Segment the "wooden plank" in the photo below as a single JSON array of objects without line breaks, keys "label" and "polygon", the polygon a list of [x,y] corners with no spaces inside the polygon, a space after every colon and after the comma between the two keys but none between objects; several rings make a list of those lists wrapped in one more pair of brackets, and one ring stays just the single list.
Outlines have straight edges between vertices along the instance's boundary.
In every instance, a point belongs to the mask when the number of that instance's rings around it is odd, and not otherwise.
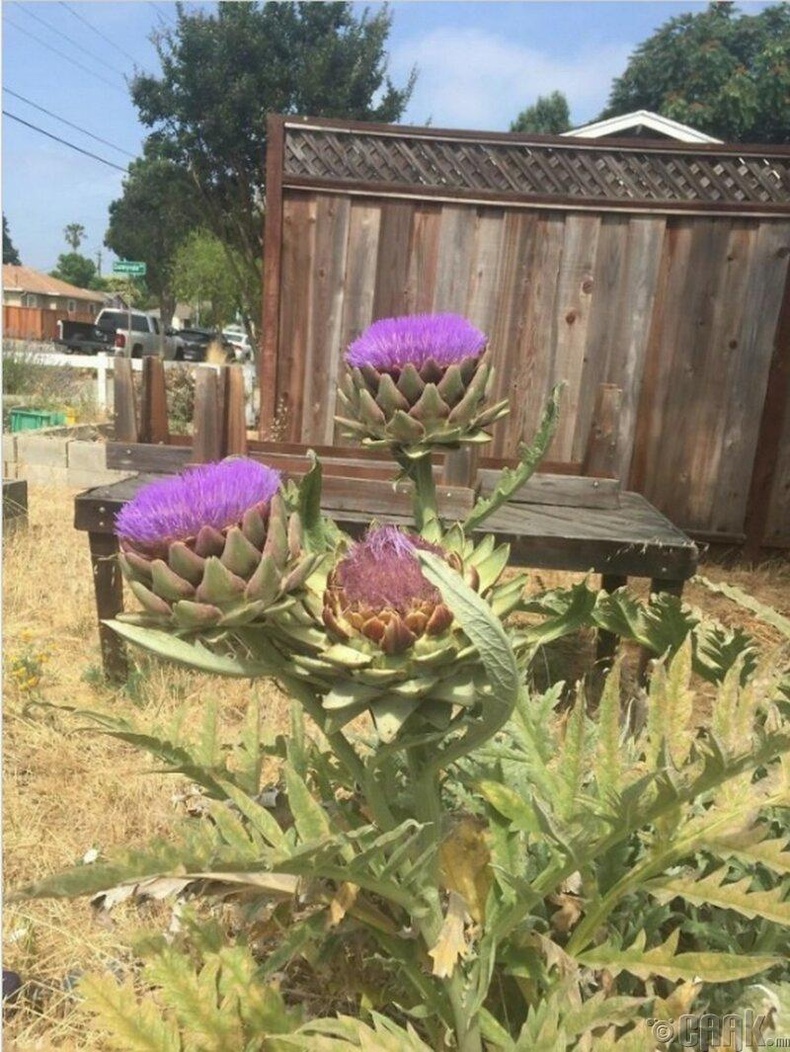
[{"label": "wooden plank", "polygon": [[556,345],[554,364],[554,382],[564,381],[566,386],[563,392],[561,414],[550,452],[559,459],[571,459],[574,454],[574,434],[577,424],[581,382],[593,284],[592,277],[601,219],[597,216],[569,214],[566,220],[564,245],[558,278],[555,321]]},{"label": "wooden plank", "polygon": [[160,356],[147,356],[143,359],[140,434],[140,441],[148,443],[167,443],[169,435],[164,364]]},{"label": "wooden plank", "polygon": [[376,270],[373,309],[373,318],[377,319],[401,315],[406,310],[409,265],[409,248],[411,241],[411,227],[415,209],[413,203],[405,202],[385,201],[381,208],[381,221]]},{"label": "wooden plank", "polygon": [[[786,276],[782,304],[776,328],[768,381],[750,487],[749,511],[746,519],[747,555],[756,555],[770,524],[771,532],[787,531],[787,520],[779,520],[775,510],[790,505],[790,475],[787,471],[789,458],[785,447],[782,458],[783,475],[776,475],[775,467],[780,451],[780,444],[790,418],[790,271],[787,267],[787,249],[785,249]],[[772,510],[772,494],[775,490],[777,496]]]},{"label": "wooden plank", "polygon": [[222,450],[224,456],[237,455],[247,454],[246,400],[244,386],[244,376],[240,367],[234,365],[224,367],[222,377],[225,392],[224,403],[223,432]]},{"label": "wooden plank", "polygon": [[442,208],[439,233],[438,262],[432,309],[437,313],[450,312],[463,314],[466,308],[474,248],[475,230],[475,211],[466,207],[455,207],[447,205]]},{"label": "wooden plank", "polygon": [[266,197],[264,240],[262,306],[260,357],[258,364],[258,377],[260,396],[260,413],[259,430],[261,437],[269,433],[275,422],[278,356],[280,340],[280,307],[283,218],[283,195],[282,179],[284,160],[284,118],[271,114],[267,118]]},{"label": "wooden plank", "polygon": [[487,335],[492,331],[499,294],[499,280],[505,230],[505,210],[498,208],[477,208],[476,213],[476,224],[473,256],[471,261],[465,315]]},{"label": "wooden plank", "polygon": [[138,442],[137,402],[133,379],[131,360],[121,355],[115,354],[113,368],[114,402],[113,416],[114,420],[114,435],[117,441]]},{"label": "wooden plank", "polygon": [[688,276],[694,225],[690,219],[667,224],[663,243],[653,312],[645,357],[641,391],[637,413],[634,447],[631,469],[630,486],[649,497],[655,487],[654,479],[657,461],[661,454],[664,403],[672,375],[674,350],[678,344],[682,316],[685,309],[684,296]]},{"label": "wooden plank", "polygon": [[408,273],[404,306],[405,312],[410,314],[429,313],[433,308],[439,263],[439,240],[443,209],[440,204],[419,204],[415,209],[411,228]]},{"label": "wooden plank", "polygon": [[[724,335],[728,342],[735,342],[729,396],[723,413],[722,456],[720,462],[712,516],[714,529],[744,530],[747,515],[755,504],[750,492],[753,469],[759,462],[768,467],[763,460],[757,461],[757,448],[769,380],[787,273],[787,247],[790,242],[790,224],[776,222],[760,224],[750,251],[748,284],[744,294],[744,308],[739,328]],[[782,457],[786,447],[780,439],[775,456],[769,458],[778,477],[782,477]]]},{"label": "wooden plank", "polygon": [[619,435],[619,417],[622,400],[622,391],[618,386],[611,384],[600,384],[597,391],[595,407],[583,463],[582,475],[598,478],[612,478],[616,476],[617,442]]},{"label": "wooden plank", "polygon": [[106,446],[106,464],[107,468],[132,472],[145,472],[167,474],[177,473],[192,461],[192,446],[154,445],[136,443],[108,442]]},{"label": "wooden plank", "polygon": [[456,204],[459,200],[474,206],[502,206],[515,211],[536,209],[601,215],[623,213],[634,215],[692,217],[743,216],[749,218],[771,218],[790,215],[790,204],[773,202],[768,203],[671,200],[665,201],[648,198],[581,197],[556,193],[532,193],[479,189],[467,190],[454,187],[440,187],[369,180],[350,180],[331,178],[288,175],[284,185],[289,192],[343,192],[386,201],[415,204],[420,201]]},{"label": "wooden plank", "polygon": [[311,350],[306,364],[304,404],[300,437],[302,441],[331,442],[335,425],[336,391],[341,359],[346,348],[342,344],[341,329],[350,208],[349,198],[340,196],[322,196],[318,199],[316,217],[314,271],[312,299],[307,307],[316,321],[311,331]]},{"label": "wooden plank", "polygon": [[[550,390],[557,378],[555,365],[557,345],[556,319],[559,285],[558,279],[564,249],[565,221],[559,216],[539,212],[531,229],[531,241],[524,248],[525,283],[513,308],[518,319],[512,342],[515,359],[511,364],[511,412],[500,431],[505,437],[504,443],[498,445],[495,436],[494,451],[497,455],[515,456],[520,441],[530,442],[541,419]],[[571,459],[557,454],[557,442],[552,442],[547,456],[556,461]]]},{"label": "wooden plank", "polygon": [[[363,485],[356,479],[328,476],[323,481],[321,506],[331,512],[353,511],[372,518],[382,514],[411,515],[413,487],[411,483],[380,480],[365,480]],[[440,516],[451,521],[464,519],[471,512],[475,495],[471,489],[441,485],[437,487],[437,504]]]},{"label": "wooden plank", "polygon": [[[344,349],[364,331],[373,319],[374,295],[381,221],[381,207],[352,199],[350,207],[347,258],[346,256],[345,290],[342,303],[340,344]],[[334,443],[347,442],[340,439],[339,430],[336,425],[329,441]],[[344,366],[341,361],[339,365],[341,376]]]},{"label": "wooden plank", "polygon": [[[194,434],[191,462],[198,463],[214,462],[223,458],[218,376],[214,367],[202,366],[195,371],[195,401]],[[167,447],[169,452],[173,447]]]},{"label": "wooden plank", "polygon": [[112,681],[122,682],[128,677],[128,666],[124,644],[106,622],[115,618],[123,609],[123,586],[121,570],[117,557],[119,548],[117,539],[114,534],[90,532],[89,544],[93,576],[99,639],[104,673]]},{"label": "wooden plank", "polygon": [[644,576],[677,580],[686,579],[695,572],[699,553],[695,544],[638,494],[623,492],[619,509],[586,509],[582,517],[571,507],[508,504],[497,510],[486,522],[486,530],[494,533],[498,540],[507,540],[512,544],[513,560],[537,567]]},{"label": "wooden plank", "polygon": [[281,336],[278,353],[277,384],[277,414],[284,413],[283,431],[290,441],[298,441],[301,436],[304,389],[308,366],[307,361],[312,352],[314,318],[309,307],[312,295],[313,269],[317,204],[316,198],[292,198],[286,194],[284,203],[280,309]]},{"label": "wooden plank", "polygon": [[[725,445],[724,433],[731,402],[738,399],[739,393],[733,384],[741,355],[738,337],[743,327],[744,313],[752,307],[746,300],[757,228],[755,223],[741,219],[720,222],[729,229],[725,251],[719,258],[710,260],[709,266],[718,271],[706,353],[696,378],[697,393],[694,402],[694,439],[688,450],[688,469],[691,482],[684,509],[678,509],[677,518],[690,528],[706,530],[717,529],[733,532],[743,529],[743,519],[734,503],[727,507],[715,507],[724,462],[732,450]],[[756,426],[748,428],[756,438]],[[741,433],[735,441],[748,437]]]},{"label": "wooden plank", "polygon": [[490,400],[510,399],[510,415],[493,427],[493,444],[484,452],[499,456],[514,455],[518,440],[514,435],[520,435],[522,422],[519,412],[521,403],[519,355],[523,326],[523,305],[533,270],[531,263],[538,217],[534,215],[506,213],[504,217],[501,244],[501,255],[498,271],[496,306],[489,332],[489,342],[494,368],[494,382]]},{"label": "wooden plank", "polygon": [[[605,478],[593,478],[550,474],[541,472],[532,476],[511,498],[511,503],[540,504],[584,508],[618,508],[620,501],[620,480]],[[487,496],[493,491],[499,479],[499,472],[492,469],[481,469],[479,475],[481,494]]]},{"label": "wooden plank", "polygon": [[27,523],[28,517],[28,484],[26,479],[2,479],[2,522],[4,530],[14,526]]}]

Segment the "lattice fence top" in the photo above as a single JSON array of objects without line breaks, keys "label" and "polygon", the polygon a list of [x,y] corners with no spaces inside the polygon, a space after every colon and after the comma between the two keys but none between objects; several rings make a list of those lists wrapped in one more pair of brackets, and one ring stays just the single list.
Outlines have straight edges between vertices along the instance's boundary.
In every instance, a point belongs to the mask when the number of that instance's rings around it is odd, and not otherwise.
[{"label": "lattice fence top", "polygon": [[453,137],[451,133],[415,134],[414,130],[396,131],[365,130],[364,125],[306,125],[285,122],[284,178],[329,180],[345,184],[383,184],[450,192],[460,191],[579,199],[586,201],[634,203],[775,206],[790,205],[790,153],[766,149],[763,154],[746,147],[743,152],[662,144],[662,149],[600,142],[593,144],[556,140],[549,142],[521,142],[483,138]]}]

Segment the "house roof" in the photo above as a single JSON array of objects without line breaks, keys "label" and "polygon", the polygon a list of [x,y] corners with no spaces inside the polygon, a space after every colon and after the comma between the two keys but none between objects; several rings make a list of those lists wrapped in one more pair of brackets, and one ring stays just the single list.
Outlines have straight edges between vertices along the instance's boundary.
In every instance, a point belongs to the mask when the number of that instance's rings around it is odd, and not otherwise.
[{"label": "house roof", "polygon": [[102,291],[84,289],[42,273],[29,267],[10,264],[2,264],[2,281],[4,290],[15,291],[53,296],[59,296],[85,300],[102,304],[106,296]]},{"label": "house roof", "polygon": [[638,110],[633,112],[582,126],[563,133],[565,137],[594,138],[623,135],[645,129],[656,133],[658,137],[667,137],[678,141],[692,143],[721,143],[722,141],[687,125],[647,110]]}]

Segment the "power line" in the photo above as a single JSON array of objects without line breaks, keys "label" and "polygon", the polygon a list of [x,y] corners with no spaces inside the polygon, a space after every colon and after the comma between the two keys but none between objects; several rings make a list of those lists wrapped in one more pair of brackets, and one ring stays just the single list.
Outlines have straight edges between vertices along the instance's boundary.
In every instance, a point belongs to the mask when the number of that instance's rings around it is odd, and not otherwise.
[{"label": "power line", "polygon": [[3,91],[7,94],[12,96],[53,118],[61,122],[83,134],[129,157],[135,158],[135,155],[100,137],[61,117],[56,114],[8,88],[4,86]]},{"label": "power line", "polygon": [[127,174],[127,169],[120,166],[78,146],[47,131],[3,109],[2,114],[47,137],[67,146],[76,151],[100,162],[110,167]]},{"label": "power line", "polygon": [[62,0],[60,0],[60,6],[64,7],[70,14],[81,22],[94,32],[97,36],[110,45],[117,51],[122,54],[134,64],[137,65],[137,60],[120,46],[117,42],[113,40],[96,27],[81,14],[75,10]]},{"label": "power line", "polygon": [[80,52],[109,69],[113,73],[118,75],[118,69],[102,57],[84,47],[82,43],[69,36],[61,30],[45,20],[31,9],[22,7],[17,2],[14,6],[18,8],[21,12],[36,20],[47,29],[58,34],[61,38],[78,48]]},{"label": "power line", "polygon": [[84,71],[97,78],[115,90],[125,95],[126,92],[109,80],[100,74],[79,62],[71,56],[64,52],[58,49],[34,34],[20,26],[12,20],[6,14],[5,21],[19,31],[32,38],[40,44]]},{"label": "power line", "polygon": [[162,14],[160,9],[162,5],[154,2],[154,0],[148,0],[148,4],[155,9],[157,16],[161,23],[169,27],[175,27],[176,23],[168,17]]}]

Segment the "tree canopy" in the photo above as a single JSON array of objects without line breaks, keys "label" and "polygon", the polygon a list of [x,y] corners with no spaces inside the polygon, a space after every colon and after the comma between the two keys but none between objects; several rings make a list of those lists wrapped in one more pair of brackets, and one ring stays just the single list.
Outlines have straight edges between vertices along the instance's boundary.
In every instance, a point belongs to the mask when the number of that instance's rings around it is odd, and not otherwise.
[{"label": "tree canopy", "polygon": [[177,249],[173,262],[173,286],[179,299],[199,304],[201,324],[219,327],[234,319],[237,311],[241,306],[240,290],[228,262],[227,251],[214,235],[204,230],[194,230]]},{"label": "tree canopy", "polygon": [[643,108],[690,125],[726,141],[765,143],[790,143],[790,5],[784,2],[753,15],[740,14],[732,3],[713,3],[701,13],[685,13],[671,19],[635,50],[623,75],[615,80],[603,119]]},{"label": "tree canopy", "polygon": [[534,104],[522,110],[510,126],[510,132],[550,134],[560,134],[570,129],[570,115],[567,97],[561,91],[554,91],[548,96],[539,96]]},{"label": "tree canopy", "polygon": [[19,254],[11,239],[7,219],[3,212],[2,219],[2,232],[3,236],[2,257],[3,263],[15,265],[21,265]]},{"label": "tree canopy", "polygon": [[183,168],[173,161],[159,155],[152,143],[143,157],[131,163],[123,184],[123,196],[111,203],[109,209],[109,227],[105,236],[105,245],[120,257],[146,263],[146,286],[159,302],[163,319],[171,316],[176,305],[172,279],[172,259],[178,247],[187,235],[201,220],[201,210],[195,186]]},{"label": "tree canopy", "polygon": [[96,287],[97,281],[97,266],[91,259],[76,252],[69,252],[59,255],[55,269],[51,272],[51,276],[84,289]]},{"label": "tree canopy", "polygon": [[177,6],[177,25],[155,38],[162,70],[160,76],[139,75],[132,83],[132,96],[144,124],[152,130],[148,141],[191,176],[199,191],[204,222],[229,250],[228,267],[237,272],[247,314],[257,319],[260,299],[267,114],[271,112],[388,121],[398,120],[412,91],[413,76],[403,88],[396,88],[386,76],[385,44],[392,19],[386,9],[357,17],[348,3],[225,3],[210,14]]}]

